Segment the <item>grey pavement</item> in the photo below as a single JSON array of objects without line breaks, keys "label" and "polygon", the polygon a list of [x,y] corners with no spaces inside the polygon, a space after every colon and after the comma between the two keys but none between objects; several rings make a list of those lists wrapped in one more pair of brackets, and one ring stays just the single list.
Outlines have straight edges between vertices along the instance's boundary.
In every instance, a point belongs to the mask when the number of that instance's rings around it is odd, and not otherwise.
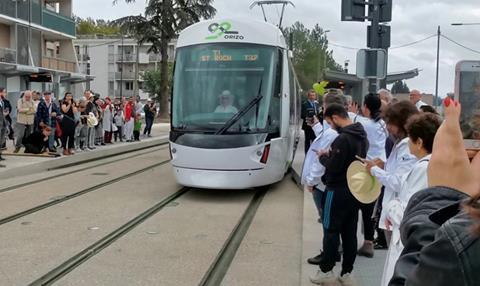
[{"label": "grey pavement", "polygon": [[[69,258],[153,205],[164,197],[176,191],[178,187],[174,181],[167,179],[171,176],[169,165],[163,165],[141,174],[131,180],[118,182],[98,190],[35,213],[1,226],[0,237],[2,244],[0,255],[9,259],[0,260],[0,271],[5,274],[0,276],[0,285],[25,285],[40,277]],[[142,167],[140,161],[135,164],[131,163],[123,167],[132,171]],[[154,155],[152,159],[163,160],[159,157],[168,157],[167,151],[163,150]],[[84,180],[95,180],[96,176],[89,174],[83,176]],[[38,192],[42,192],[42,186],[31,186],[32,189]],[[58,188],[56,192],[60,195],[66,190]],[[152,184],[152,178],[156,178],[156,182]],[[142,160],[151,160],[146,157]]]},{"label": "grey pavement", "polygon": [[[311,194],[304,191],[303,220],[303,241],[302,260],[301,264],[302,270],[302,274],[301,285],[314,285],[309,280],[309,276],[318,270],[318,266],[311,265],[306,262],[307,259],[318,254],[322,246],[323,231],[322,226],[318,221],[318,214]],[[386,257],[386,250],[375,250],[374,258],[357,257],[355,264],[354,276],[359,286],[375,286],[380,285],[384,265]],[[293,175],[298,183],[303,165],[303,161],[305,156],[304,151],[304,139],[302,134],[293,166]],[[361,216],[359,216],[358,239],[359,246],[363,245],[363,235],[361,232]],[[338,264],[333,271],[338,275],[341,269]]]}]

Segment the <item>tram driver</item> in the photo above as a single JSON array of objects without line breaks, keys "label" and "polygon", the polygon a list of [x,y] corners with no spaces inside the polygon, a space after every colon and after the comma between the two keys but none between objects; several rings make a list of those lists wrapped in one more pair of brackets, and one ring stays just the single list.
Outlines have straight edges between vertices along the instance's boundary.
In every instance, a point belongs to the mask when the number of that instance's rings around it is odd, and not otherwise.
[{"label": "tram driver", "polygon": [[225,90],[220,94],[219,99],[220,103],[215,110],[214,113],[230,113],[235,114],[239,111],[238,110],[237,108],[233,106],[234,96],[229,90]]}]

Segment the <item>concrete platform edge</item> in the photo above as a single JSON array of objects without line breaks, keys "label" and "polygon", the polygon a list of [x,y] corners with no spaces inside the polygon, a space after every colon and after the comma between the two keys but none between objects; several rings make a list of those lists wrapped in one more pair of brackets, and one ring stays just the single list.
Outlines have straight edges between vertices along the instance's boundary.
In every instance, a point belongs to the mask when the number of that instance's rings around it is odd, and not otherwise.
[{"label": "concrete platform edge", "polygon": [[53,169],[57,169],[71,166],[74,164],[80,164],[90,162],[96,159],[108,157],[137,151],[144,149],[161,145],[169,142],[168,136],[164,136],[135,143],[122,145],[115,148],[102,149],[89,152],[80,153],[73,156],[54,158],[48,161],[36,163],[24,166],[12,168],[8,168],[0,172],[0,179],[11,178],[19,176],[28,175],[33,173],[44,172]]}]

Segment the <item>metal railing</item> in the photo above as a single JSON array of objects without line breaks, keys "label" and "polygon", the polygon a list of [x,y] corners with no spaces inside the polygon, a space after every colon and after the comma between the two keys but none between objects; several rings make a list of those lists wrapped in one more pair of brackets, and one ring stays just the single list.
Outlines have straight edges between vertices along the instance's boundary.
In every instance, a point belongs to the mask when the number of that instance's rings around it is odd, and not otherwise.
[{"label": "metal railing", "polygon": [[76,69],[77,64],[73,61],[66,60],[57,58],[53,58],[44,56],[42,58],[42,67],[50,69],[63,71],[72,72],[76,72],[77,68]]},{"label": "metal railing", "polygon": [[6,63],[10,63],[14,64],[17,62],[16,59],[16,50],[8,48],[4,48],[0,47],[0,62]]}]

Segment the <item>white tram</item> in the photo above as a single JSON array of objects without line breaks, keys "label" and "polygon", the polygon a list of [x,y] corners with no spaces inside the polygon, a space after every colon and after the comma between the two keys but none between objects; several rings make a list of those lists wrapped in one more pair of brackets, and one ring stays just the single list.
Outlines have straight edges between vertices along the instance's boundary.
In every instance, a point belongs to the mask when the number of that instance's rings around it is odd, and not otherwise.
[{"label": "white tram", "polygon": [[170,138],[170,148],[174,173],[179,184],[191,187],[218,189],[242,189],[272,184],[282,180],[293,160],[299,135],[300,101],[300,88],[295,75],[284,36],[279,28],[269,23],[246,19],[225,19],[200,22],[189,27],[180,33],[177,46],[171,109],[172,115]]}]

